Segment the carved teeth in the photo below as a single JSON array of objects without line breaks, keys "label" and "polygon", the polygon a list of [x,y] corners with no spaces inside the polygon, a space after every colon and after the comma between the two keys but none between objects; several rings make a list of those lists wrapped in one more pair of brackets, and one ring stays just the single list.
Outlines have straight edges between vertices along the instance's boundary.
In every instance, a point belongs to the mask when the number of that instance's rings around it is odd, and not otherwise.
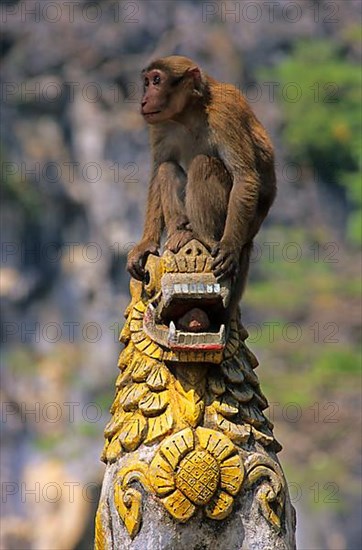
[{"label": "carved teeth", "polygon": [[219,293],[221,288],[219,283],[213,284],[193,283],[187,284],[189,283],[177,283],[173,285],[173,293],[181,293],[185,294],[192,293],[197,293],[204,294],[205,292],[210,293]]},{"label": "carved teeth", "polygon": [[[220,283],[174,283],[176,284],[170,285],[170,289],[171,293],[176,294],[197,294],[195,293],[202,294],[219,294],[222,290]],[[164,291],[165,294],[165,288]]]},{"label": "carved teeth", "polygon": [[168,337],[169,335],[169,340],[175,340],[176,336],[176,327],[173,321],[171,321],[169,327],[169,332]]},{"label": "carved teeth", "polygon": [[230,300],[230,296],[231,296],[230,292],[226,292],[222,297],[222,302],[225,309],[228,307]]},{"label": "carved teeth", "polygon": [[174,322],[172,320],[169,325],[168,337],[167,340],[170,345],[178,345],[182,346],[204,344],[210,344],[215,343],[225,345],[226,339],[226,329],[224,324],[221,325],[218,333],[192,333],[185,331],[177,330]]}]

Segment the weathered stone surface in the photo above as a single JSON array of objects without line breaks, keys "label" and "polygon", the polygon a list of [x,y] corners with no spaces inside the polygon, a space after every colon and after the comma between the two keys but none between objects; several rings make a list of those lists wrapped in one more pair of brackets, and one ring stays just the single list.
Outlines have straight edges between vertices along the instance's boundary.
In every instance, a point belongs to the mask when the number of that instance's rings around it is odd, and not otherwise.
[{"label": "weathered stone surface", "polygon": [[[285,523],[285,531],[281,535],[272,527],[260,512],[259,506],[254,491],[247,491],[236,504],[234,513],[224,520],[219,522],[208,519],[200,512],[183,524],[175,522],[156,499],[145,491],[139,483],[134,485],[142,494],[142,528],[132,541],[119,515],[111,497],[108,508],[108,520],[103,518],[106,541],[105,550],[215,550],[219,549],[236,550],[295,550],[295,541],[294,537],[295,527],[294,511],[288,498],[286,502]],[[114,477],[129,457],[124,457],[113,464],[107,467],[102,492],[102,498],[107,499],[113,492]],[[141,451],[140,455],[145,457],[154,455],[152,448],[145,451]]]},{"label": "weathered stone surface", "polygon": [[[245,344],[247,333],[234,313],[226,324],[218,324],[222,310],[229,307],[230,282],[218,282],[211,271],[208,252],[199,241],[191,241],[175,255],[167,251],[161,258],[149,256],[146,266],[150,277],[147,283],[131,282],[132,299],[121,338],[126,347],[121,353],[119,365],[123,373],[117,384],[117,393],[111,410],[113,417],[105,431],[106,442],[103,457],[107,464],[101,497],[96,519],[96,550],[136,549],[141,550],[216,549],[220,547],[230,550],[293,550],[295,526],[294,510],[290,503],[286,481],[276,455],[281,447],[273,436],[272,425],[263,412],[267,404],[254,371],[258,362]],[[183,321],[195,316],[196,310],[199,319],[206,310],[213,325],[202,324],[196,331]],[[200,262],[196,264],[191,252],[197,248]]]}]

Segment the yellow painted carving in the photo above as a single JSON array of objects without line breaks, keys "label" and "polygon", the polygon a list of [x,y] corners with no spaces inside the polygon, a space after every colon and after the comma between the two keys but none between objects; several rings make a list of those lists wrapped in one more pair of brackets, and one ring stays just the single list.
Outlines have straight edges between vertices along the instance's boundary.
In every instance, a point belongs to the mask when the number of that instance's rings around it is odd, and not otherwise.
[{"label": "yellow painted carving", "polygon": [[[157,308],[167,307],[167,298],[183,281],[186,285],[209,285],[212,279],[210,255],[200,243],[194,241],[188,244],[193,250],[192,254],[173,254],[168,250],[160,257],[149,255],[146,266],[149,275],[147,284],[132,280],[130,286],[132,298],[126,312],[126,322],[120,336],[125,346],[120,354],[118,364],[120,372],[116,382],[116,395],[111,410],[112,418],[105,429],[106,443],[102,457],[105,462],[115,462],[121,455],[134,452],[143,445],[152,447],[150,464],[141,463],[130,454],[125,467],[118,472],[114,486],[115,505],[132,539],[140,529],[142,513],[141,492],[128,484],[136,479],[151,493],[153,493],[176,521],[185,522],[201,509],[208,518],[221,521],[232,512],[234,500],[241,490],[254,490],[264,516],[277,528],[283,511],[284,493],[284,478],[276,462],[264,455],[249,450],[262,447],[280,450],[272,432],[272,425],[262,412],[267,406],[254,371],[258,361],[244,343],[247,333],[237,318],[231,318],[224,349],[183,346],[170,346],[168,340],[169,328],[163,317],[155,313]],[[194,342],[192,334],[182,335],[187,344]],[[214,333],[205,336],[207,342],[213,342]],[[190,303],[195,307],[195,297]]]},{"label": "yellow painted carving", "polygon": [[118,365],[118,367],[122,370],[123,370],[128,366],[130,361],[132,358],[134,351],[133,346],[129,345],[122,350],[119,356]]},{"label": "yellow painted carving", "polygon": [[233,499],[230,495],[225,492],[221,491],[217,495],[208,505],[205,510],[207,516],[212,519],[221,520],[226,518],[232,511]]},{"label": "yellow painted carving", "polygon": [[149,473],[149,477],[157,494],[161,496],[165,496],[173,492],[176,488],[176,484],[173,473],[173,469],[169,462],[159,453],[154,457]]},{"label": "yellow painted carving", "polygon": [[105,512],[105,508],[104,501],[101,500],[98,507],[95,520],[95,550],[107,550],[107,543],[104,526],[105,524],[105,519],[103,519]]},{"label": "yellow painted carving", "polygon": [[242,483],[244,474],[239,455],[234,455],[226,459],[222,462],[222,466],[220,472],[220,486],[231,495],[235,496],[238,492]]},{"label": "yellow painted carving", "polygon": [[176,481],[176,486],[195,504],[200,506],[208,503],[215,493],[219,483],[220,477],[220,468],[215,458],[209,452],[202,450],[196,450],[187,454],[181,461],[175,477]]},{"label": "yellow painted carving", "polygon": [[124,490],[117,485],[116,484],[114,497],[117,510],[131,538],[133,538],[138,533],[141,522],[141,506],[142,496],[140,492],[131,488]]},{"label": "yellow painted carving", "polygon": [[121,469],[117,475],[114,486],[114,500],[116,508],[131,538],[135,537],[140,528],[142,516],[142,495],[138,490],[127,486],[134,481],[139,481],[143,486],[149,490],[151,489],[148,480],[148,476],[147,465],[141,462],[136,462]]},{"label": "yellow painted carving", "polygon": [[214,519],[224,519],[232,510],[233,498],[240,490],[244,476],[244,470],[242,462],[236,448],[227,437],[213,430],[199,427],[194,431],[189,427],[169,437],[163,442],[151,463],[149,471],[149,480],[154,490],[167,510],[177,521],[184,522],[192,516],[198,507],[203,508],[208,516]]},{"label": "yellow painted carving", "polygon": [[169,393],[167,389],[163,391],[158,393],[153,392],[149,392],[141,399],[139,403],[139,407],[143,414],[147,416],[155,416],[160,414],[165,410],[169,403]]},{"label": "yellow painted carving", "polygon": [[251,430],[249,425],[245,424],[239,424],[231,422],[222,416],[223,415],[216,414],[216,425],[218,429],[219,429],[235,443],[240,444],[245,443],[249,440]]},{"label": "yellow painted carving", "polygon": [[141,354],[137,353],[133,362],[133,366],[131,375],[133,382],[145,382],[154,365],[154,363],[147,358]]},{"label": "yellow painted carving", "polygon": [[257,486],[256,497],[259,502],[260,508],[264,516],[274,527],[278,531],[281,527],[281,516],[284,508],[286,485],[285,479],[279,464],[270,458],[259,453],[255,453],[248,457],[245,462],[246,472],[246,488],[251,488],[261,480],[263,480],[261,484]]},{"label": "yellow painted carving", "polygon": [[147,426],[145,418],[140,413],[134,412],[136,413],[124,413],[121,418],[121,428],[119,434],[119,439],[124,449],[129,452],[135,450],[139,445],[146,431]]},{"label": "yellow painted carving", "polygon": [[199,421],[204,410],[204,403],[201,398],[198,391],[194,389],[190,389],[187,391],[184,390],[179,382],[176,382],[177,393],[175,395],[176,400],[179,411],[180,417],[188,424],[193,427],[196,427]]},{"label": "yellow painted carving", "polygon": [[160,447],[160,451],[165,458],[173,469],[177,469],[176,468],[180,460],[184,457],[186,453],[194,449],[194,435],[193,431],[189,428],[177,433],[171,437],[166,440]]},{"label": "yellow painted carving", "polygon": [[106,460],[110,462],[114,462],[120,455],[122,451],[122,448],[119,440],[117,436],[115,436],[106,448]]},{"label": "yellow painted carving", "polygon": [[197,509],[184,494],[178,489],[176,490],[166,497],[161,500],[163,505],[167,510],[174,518],[176,520],[183,523],[190,519]]},{"label": "yellow painted carving", "polygon": [[207,449],[210,453],[214,455],[216,459],[220,462],[224,460],[232,454],[236,453],[236,449],[232,442],[226,437],[219,433],[213,430],[205,428],[200,427],[196,429],[196,433],[198,437],[199,443],[202,448]]},{"label": "yellow painted carving", "polygon": [[145,445],[153,443],[158,440],[164,436],[169,434],[172,428],[173,422],[173,418],[171,412],[168,407],[165,412],[160,415],[156,417],[152,417],[148,419],[148,430],[147,435],[144,441]]},{"label": "yellow painted carving", "polygon": [[147,384],[149,388],[155,391],[161,391],[167,387],[167,383],[170,377],[168,371],[165,367],[158,363],[152,370],[151,374],[147,379]]},{"label": "yellow painted carving", "polygon": [[146,384],[140,383],[135,383],[123,389],[119,401],[125,411],[130,411],[136,409],[138,403],[143,396],[148,392],[148,388]]},{"label": "yellow painted carving", "polygon": [[218,398],[214,401],[213,405],[217,412],[221,413],[224,416],[228,418],[235,416],[239,412],[239,408],[238,403],[231,395],[224,395]]}]

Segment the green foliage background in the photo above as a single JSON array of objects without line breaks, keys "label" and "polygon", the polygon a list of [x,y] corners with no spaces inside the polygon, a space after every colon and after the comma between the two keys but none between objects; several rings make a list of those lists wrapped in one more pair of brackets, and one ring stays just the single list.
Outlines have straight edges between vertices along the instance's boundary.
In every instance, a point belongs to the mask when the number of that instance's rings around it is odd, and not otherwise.
[{"label": "green foliage background", "polygon": [[[292,159],[301,164],[315,167],[321,177],[330,185],[340,185],[345,189],[351,208],[348,221],[347,236],[351,243],[362,244],[362,199],[361,186],[362,150],[361,127],[362,123],[361,110],[361,90],[362,74],[358,65],[346,56],[346,47],[327,39],[297,40],[290,56],[271,71],[260,71],[261,76],[272,76],[280,83],[279,95],[285,116],[285,125],[282,133],[282,137]],[[296,94],[296,101],[281,101],[280,91],[294,83],[302,83],[301,95]],[[312,94],[313,101],[309,100]]]}]

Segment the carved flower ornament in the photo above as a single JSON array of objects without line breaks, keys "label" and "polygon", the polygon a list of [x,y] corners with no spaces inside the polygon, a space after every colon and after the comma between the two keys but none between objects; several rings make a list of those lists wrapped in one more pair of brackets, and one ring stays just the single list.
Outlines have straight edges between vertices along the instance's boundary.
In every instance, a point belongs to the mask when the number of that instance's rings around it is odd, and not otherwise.
[{"label": "carved flower ornament", "polygon": [[150,464],[149,478],[156,493],[167,510],[178,521],[185,522],[195,513],[198,507],[202,507],[207,517],[212,519],[221,520],[228,516],[232,509],[234,497],[240,489],[244,476],[244,467],[235,447],[227,437],[213,430],[199,427],[195,431],[187,428],[171,436],[164,441]]}]

